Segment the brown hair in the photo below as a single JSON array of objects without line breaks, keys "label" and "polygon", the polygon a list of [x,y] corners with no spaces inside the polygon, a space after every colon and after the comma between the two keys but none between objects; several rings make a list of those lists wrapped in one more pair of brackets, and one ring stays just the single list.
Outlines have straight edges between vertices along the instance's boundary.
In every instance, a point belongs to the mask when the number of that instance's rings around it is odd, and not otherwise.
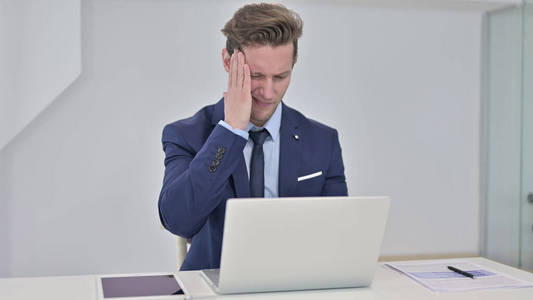
[{"label": "brown hair", "polygon": [[261,3],[246,5],[236,11],[232,18],[225,25],[221,31],[227,37],[226,46],[227,51],[231,54],[238,48],[241,52],[244,47],[255,45],[268,45],[273,47],[293,42],[293,66],[297,59],[298,39],[302,36],[303,22],[299,15],[280,4],[273,4]]}]

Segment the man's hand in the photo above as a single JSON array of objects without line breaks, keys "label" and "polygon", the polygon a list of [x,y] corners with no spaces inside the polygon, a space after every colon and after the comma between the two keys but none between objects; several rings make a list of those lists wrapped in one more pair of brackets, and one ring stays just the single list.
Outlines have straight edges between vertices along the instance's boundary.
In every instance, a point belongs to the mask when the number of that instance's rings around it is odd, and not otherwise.
[{"label": "man's hand", "polygon": [[249,66],[244,61],[244,57],[243,53],[235,49],[230,61],[230,66],[228,82],[228,88],[227,92],[224,92],[224,98],[225,122],[229,124],[232,128],[245,130],[249,122],[250,118],[252,105],[251,88],[251,79]]}]

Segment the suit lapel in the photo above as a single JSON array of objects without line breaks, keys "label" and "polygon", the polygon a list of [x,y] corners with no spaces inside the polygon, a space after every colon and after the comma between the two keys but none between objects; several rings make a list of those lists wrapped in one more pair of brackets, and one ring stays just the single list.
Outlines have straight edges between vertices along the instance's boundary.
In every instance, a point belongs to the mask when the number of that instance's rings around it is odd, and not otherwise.
[{"label": "suit lapel", "polygon": [[[236,168],[232,174],[233,183],[236,195],[236,197],[241,198],[245,198],[250,197],[250,190],[249,183],[248,174],[245,161],[243,154],[241,154],[240,159]],[[212,122],[213,128],[217,125],[219,121],[224,119],[224,100],[223,98],[218,102],[214,105],[214,111],[212,115]]]},{"label": "suit lapel", "polygon": [[301,160],[301,136],[296,113],[290,108],[283,104],[282,109],[282,114],[280,132],[280,147],[279,170],[279,197],[287,197],[294,196],[296,191],[297,178]]}]

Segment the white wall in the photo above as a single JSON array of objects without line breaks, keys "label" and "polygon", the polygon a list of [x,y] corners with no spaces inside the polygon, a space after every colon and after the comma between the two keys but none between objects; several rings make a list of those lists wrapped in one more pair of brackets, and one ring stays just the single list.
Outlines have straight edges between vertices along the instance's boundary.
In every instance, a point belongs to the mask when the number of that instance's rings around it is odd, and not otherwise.
[{"label": "white wall", "polygon": [[[307,21],[307,32],[312,32],[303,40],[301,59],[297,67],[292,89],[286,98],[309,115],[323,120],[339,129],[342,141],[350,194],[391,194],[393,204],[383,247],[383,255],[458,253],[476,253],[479,249],[479,124],[480,96],[479,92],[481,17],[474,13],[437,12],[409,10],[366,9],[346,7],[342,10],[328,5],[320,9],[308,9],[301,14]],[[332,27],[340,31],[336,34],[331,33]]]},{"label": "white wall", "polygon": [[80,24],[80,0],[26,0],[22,1],[14,0],[2,0],[0,6],[0,150],[6,145],[21,131],[68,86],[81,74]]},{"label": "white wall", "polygon": [[[0,153],[0,176],[2,205],[7,206],[7,232],[0,236],[10,255],[0,253],[0,260],[8,261],[8,268],[0,276],[135,272],[175,270],[175,246],[173,236],[160,229],[156,206],[163,170],[160,136],[164,124],[190,115],[203,106],[215,102],[222,95],[226,82],[219,55],[224,42],[220,29],[242,2],[200,1],[95,0],[82,2],[83,71],[82,76]],[[477,12],[440,11],[357,7],[347,2],[340,3],[287,1],[288,6],[300,13],[305,23],[299,58],[286,102],[304,113],[339,129],[350,195],[387,194],[394,200],[382,251],[382,255],[477,253],[479,249],[479,199],[478,190],[481,14]]]}]

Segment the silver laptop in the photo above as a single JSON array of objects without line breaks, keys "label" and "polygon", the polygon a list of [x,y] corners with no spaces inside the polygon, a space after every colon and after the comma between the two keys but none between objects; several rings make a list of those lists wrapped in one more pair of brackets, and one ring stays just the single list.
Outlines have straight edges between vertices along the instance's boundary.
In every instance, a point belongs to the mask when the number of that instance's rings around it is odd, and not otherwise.
[{"label": "silver laptop", "polygon": [[271,198],[231,199],[227,202],[220,269],[203,270],[202,274],[213,287],[215,291],[222,294],[355,287],[361,287],[370,285],[374,276],[391,200],[387,197],[312,197],[310,198]]}]

